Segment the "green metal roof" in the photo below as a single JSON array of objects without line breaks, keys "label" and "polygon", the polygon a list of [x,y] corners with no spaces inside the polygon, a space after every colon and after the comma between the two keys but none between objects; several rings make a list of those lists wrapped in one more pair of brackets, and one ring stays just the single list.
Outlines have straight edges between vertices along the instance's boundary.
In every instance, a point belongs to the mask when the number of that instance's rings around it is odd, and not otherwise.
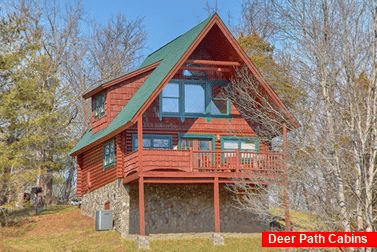
[{"label": "green metal roof", "polygon": [[203,30],[212,18],[213,16],[208,18],[190,30],[170,42],[148,56],[138,68],[141,68],[161,60],[161,62],[139,89],[136,93],[120,112],[108,127],[95,134],[92,134],[92,130],[88,130],[71,151],[70,154],[74,153],[120,128],[131,120],[142,106],[153,93],[187,50],[192,44]]}]

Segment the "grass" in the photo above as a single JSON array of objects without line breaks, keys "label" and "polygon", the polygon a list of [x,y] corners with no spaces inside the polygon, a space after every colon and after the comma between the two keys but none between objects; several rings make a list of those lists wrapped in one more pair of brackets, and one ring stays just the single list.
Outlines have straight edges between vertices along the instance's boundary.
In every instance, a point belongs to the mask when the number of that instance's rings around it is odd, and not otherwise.
[{"label": "grass", "polygon": [[[99,232],[94,230],[94,220],[82,215],[77,207],[56,207],[46,210],[42,214],[25,219],[16,226],[0,228],[0,251],[131,251],[141,251],[136,248],[134,239],[123,239],[116,231],[103,231]],[[150,237],[150,251],[180,251],[241,251],[264,251],[261,247],[261,239],[260,235],[253,236],[225,235],[225,246],[213,246],[208,236],[178,236],[162,236]]]},{"label": "grass", "polygon": [[[290,210],[289,212],[290,216],[290,220],[294,227],[295,232],[296,231],[317,231],[322,230],[325,225],[321,222],[319,216],[318,216],[313,213],[300,211]],[[272,208],[274,209],[270,209],[270,214],[281,217],[283,220],[285,217],[285,210],[282,208]],[[286,226],[284,221],[279,221],[279,222],[282,226]]]}]

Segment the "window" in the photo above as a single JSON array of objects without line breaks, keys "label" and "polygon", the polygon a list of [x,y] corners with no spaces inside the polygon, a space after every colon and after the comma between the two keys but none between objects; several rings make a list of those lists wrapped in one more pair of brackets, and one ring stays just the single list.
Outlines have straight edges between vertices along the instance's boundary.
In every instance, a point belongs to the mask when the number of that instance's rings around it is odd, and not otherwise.
[{"label": "window", "polygon": [[182,117],[180,118],[189,117],[196,117],[200,116],[209,117],[219,117],[223,116],[228,117],[230,113],[230,100],[225,96],[224,87],[226,86],[226,82],[222,81],[208,81],[186,80],[175,80],[167,84],[160,96],[160,116]]},{"label": "window", "polygon": [[93,104],[92,109],[93,107],[94,117],[97,118],[98,118],[105,114],[105,110],[104,106],[105,100],[105,96],[104,94],[100,94],[100,95],[95,96],[93,100]]},{"label": "window", "polygon": [[[148,149],[171,149],[172,143],[172,136],[168,135],[150,135],[146,134],[144,135],[143,136],[143,148]],[[138,146],[138,138],[136,134],[132,135],[132,147],[133,151],[137,150]]]},{"label": "window", "polygon": [[227,98],[225,95],[225,91],[223,87],[217,86],[212,86],[211,89],[212,99],[208,107],[208,112],[209,112],[214,115],[224,115],[228,114],[230,109],[229,107],[229,103]]},{"label": "window", "polygon": [[246,138],[228,137],[223,137],[221,140],[221,145],[223,150],[237,150],[237,149],[244,152],[257,152],[259,147],[258,141],[257,138]]},{"label": "window", "polygon": [[185,113],[195,113],[204,114],[205,112],[205,88],[201,85],[185,84],[184,87],[185,98],[184,101],[185,109]]},{"label": "window", "polygon": [[174,113],[178,113],[179,111],[179,96],[180,98],[179,91],[179,84],[174,83],[170,83],[163,89],[161,97],[162,103],[162,112]]},{"label": "window", "polygon": [[[221,140],[221,149],[227,151],[224,153],[222,153],[222,162],[233,162],[236,160],[234,159],[239,160],[244,164],[252,164],[254,160],[255,156],[253,152],[258,152],[259,146],[258,140],[257,138],[235,137],[222,137]],[[240,156],[237,157],[233,152],[237,150],[241,151]],[[244,153],[246,152],[251,152],[249,153]]]},{"label": "window", "polygon": [[109,167],[115,164],[115,142],[116,141],[112,140],[103,145],[103,166],[104,168]]},{"label": "window", "polygon": [[202,134],[182,133],[178,133],[179,140],[178,143],[180,149],[183,150],[214,150],[215,148],[215,135],[211,134]]}]

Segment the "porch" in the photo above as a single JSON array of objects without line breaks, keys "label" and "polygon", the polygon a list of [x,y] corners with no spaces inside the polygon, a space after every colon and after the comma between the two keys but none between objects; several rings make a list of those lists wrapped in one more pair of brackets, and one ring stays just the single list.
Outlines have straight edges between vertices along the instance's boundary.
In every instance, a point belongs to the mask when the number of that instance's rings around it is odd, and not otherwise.
[{"label": "porch", "polygon": [[[220,217],[220,194],[219,190],[220,184],[240,182],[258,184],[276,184],[287,185],[288,175],[286,163],[287,143],[287,129],[285,124],[282,129],[283,141],[283,153],[271,152],[245,152],[238,149],[234,150],[200,150],[196,148],[188,150],[156,149],[143,148],[143,136],[142,115],[137,120],[137,150],[129,154],[123,158],[124,175],[123,179],[123,183],[138,182],[139,222],[139,234],[145,236],[145,184],[150,183],[163,183],[168,184],[177,183],[181,184],[188,183],[209,183],[213,185],[214,230],[217,234],[221,232]],[[286,225],[289,231],[288,191],[285,189],[286,221]]]},{"label": "porch", "polygon": [[250,152],[214,150],[213,151],[193,150],[176,150],[154,149],[143,149],[131,153],[124,158],[124,183],[132,182],[142,176],[146,182],[157,183],[191,183],[204,183],[213,182],[215,177],[222,183],[230,183],[242,179],[251,183],[280,183],[285,181],[287,175],[286,172],[283,153],[274,152],[258,153]]}]

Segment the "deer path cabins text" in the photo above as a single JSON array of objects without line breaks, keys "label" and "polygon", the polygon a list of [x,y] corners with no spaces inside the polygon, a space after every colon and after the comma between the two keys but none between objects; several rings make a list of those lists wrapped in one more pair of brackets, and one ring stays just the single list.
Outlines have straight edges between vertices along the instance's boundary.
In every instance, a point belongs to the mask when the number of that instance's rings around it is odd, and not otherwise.
[{"label": "deer path cabins text", "polygon": [[[210,17],[148,56],[137,70],[98,85],[87,91],[82,97],[92,100],[92,129],[88,131],[71,151],[71,155],[77,157],[77,195],[82,197],[82,213],[94,217],[96,210],[109,208],[113,210],[115,228],[123,235],[136,234],[187,232],[254,232],[262,229],[251,213],[245,213],[234,207],[231,193],[223,187],[242,178],[251,183],[256,180],[267,184],[272,175],[285,179],[287,175],[281,153],[272,152],[269,145],[260,139],[248,121],[244,119],[235,106],[225,94],[224,89],[229,83],[237,68],[244,67],[260,82],[265,94],[285,115],[293,127],[299,127],[298,124],[237,43],[218,15]],[[287,127],[282,127],[281,132],[286,140]]]}]

